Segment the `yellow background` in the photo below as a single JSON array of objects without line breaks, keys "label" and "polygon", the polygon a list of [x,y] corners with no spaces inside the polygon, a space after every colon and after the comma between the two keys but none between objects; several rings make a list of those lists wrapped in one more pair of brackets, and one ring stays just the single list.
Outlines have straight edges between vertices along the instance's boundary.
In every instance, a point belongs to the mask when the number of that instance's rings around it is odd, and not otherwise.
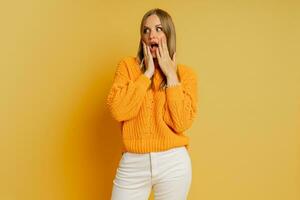
[{"label": "yellow background", "polygon": [[228,1],[215,0],[209,1],[134,1],[56,0],[40,1],[31,0],[27,1],[2,1],[0,7],[1,32],[0,37],[0,83],[1,95],[0,148],[1,152],[0,181],[0,200],[20,199],[25,200],[90,200],[109,199],[116,168],[120,159],[121,141],[118,123],[113,120],[105,107],[105,98],[110,87],[117,62],[124,56],[136,54],[139,37],[139,24],[144,13],[153,7],[159,7],[168,11],[173,18],[177,33],[177,61],[195,68],[199,79],[199,113],[191,129],[187,132],[191,140],[190,150],[193,166],[193,177],[189,199],[194,200],[300,200],[300,63],[299,59],[300,45],[300,2],[295,0],[275,1],[260,0]]}]

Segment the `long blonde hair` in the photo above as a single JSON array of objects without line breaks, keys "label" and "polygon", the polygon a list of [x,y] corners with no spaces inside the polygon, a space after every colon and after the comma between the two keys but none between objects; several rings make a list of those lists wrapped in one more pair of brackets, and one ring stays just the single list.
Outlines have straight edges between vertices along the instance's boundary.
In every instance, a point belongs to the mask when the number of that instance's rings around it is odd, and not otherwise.
[{"label": "long blonde hair", "polygon": [[[173,58],[173,55],[176,51],[176,36],[175,27],[173,21],[171,17],[167,12],[163,10],[158,8],[154,8],[145,13],[141,21],[140,26],[140,41],[137,54],[137,58],[143,72],[145,71],[144,58],[142,39],[144,24],[147,18],[153,14],[157,15],[160,20],[162,26],[163,32],[164,32],[166,36],[168,49],[170,58]],[[163,81],[165,87],[166,80]]]}]

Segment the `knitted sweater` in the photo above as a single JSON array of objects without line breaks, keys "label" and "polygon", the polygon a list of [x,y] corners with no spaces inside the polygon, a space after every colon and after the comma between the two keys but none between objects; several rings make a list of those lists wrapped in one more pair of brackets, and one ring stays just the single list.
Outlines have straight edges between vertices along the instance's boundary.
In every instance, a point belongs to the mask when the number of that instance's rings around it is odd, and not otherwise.
[{"label": "knitted sweater", "polygon": [[122,152],[145,153],[163,151],[174,147],[185,146],[188,150],[189,144],[189,138],[184,132],[191,127],[197,112],[197,80],[195,72],[191,68],[181,64],[177,65],[177,72],[180,84],[175,86],[170,86],[164,89],[159,87],[164,77],[161,71],[156,69],[151,81],[148,77],[143,74],[136,57],[128,56],[119,61],[114,77],[113,83],[111,87],[106,100],[108,108],[114,119],[120,122],[122,139],[123,143]]}]

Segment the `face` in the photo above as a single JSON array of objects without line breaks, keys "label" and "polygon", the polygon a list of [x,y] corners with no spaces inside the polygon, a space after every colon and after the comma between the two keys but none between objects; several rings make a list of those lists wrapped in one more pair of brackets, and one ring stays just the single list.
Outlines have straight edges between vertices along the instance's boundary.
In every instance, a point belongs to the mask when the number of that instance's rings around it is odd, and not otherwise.
[{"label": "face", "polygon": [[145,20],[143,27],[142,39],[146,45],[150,47],[150,51],[154,59],[155,57],[156,59],[156,49],[158,48],[158,44],[159,40],[166,37],[165,33],[163,32],[163,28],[161,24],[160,20],[157,15],[154,14],[150,16]]}]

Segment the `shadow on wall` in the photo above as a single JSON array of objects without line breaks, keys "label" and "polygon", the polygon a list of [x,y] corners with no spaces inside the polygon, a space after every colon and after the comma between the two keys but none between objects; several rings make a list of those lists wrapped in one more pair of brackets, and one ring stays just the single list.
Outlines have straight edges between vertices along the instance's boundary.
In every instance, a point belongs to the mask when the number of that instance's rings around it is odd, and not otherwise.
[{"label": "shadow on wall", "polygon": [[[66,199],[90,199],[88,200],[110,199],[113,181],[118,163],[121,157],[121,150],[122,144],[120,128],[120,124],[112,118],[106,106],[106,99],[109,90],[112,84],[114,73],[117,63],[111,60],[97,62],[96,67],[101,66],[90,82],[82,95],[79,96],[77,100],[73,101],[74,109],[67,120],[64,142],[63,143],[63,169]],[[103,67],[104,66],[112,66],[110,67]]]}]

